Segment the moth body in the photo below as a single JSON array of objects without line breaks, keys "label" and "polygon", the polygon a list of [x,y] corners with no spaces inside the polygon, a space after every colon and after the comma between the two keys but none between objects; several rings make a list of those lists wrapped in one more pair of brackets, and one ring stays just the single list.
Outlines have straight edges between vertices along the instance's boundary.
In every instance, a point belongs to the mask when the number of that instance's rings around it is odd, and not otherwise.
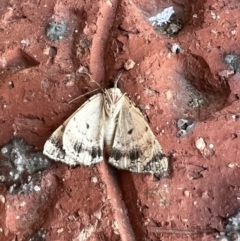
[{"label": "moth body", "polygon": [[104,147],[105,147],[108,154],[109,155],[110,155],[112,148],[114,137],[116,130],[117,125],[117,121],[119,114],[120,111],[122,107],[124,94],[123,94],[119,88],[114,87],[114,88],[109,89],[104,91],[104,114],[105,118],[104,129]]},{"label": "moth body", "polygon": [[107,152],[109,156],[110,155],[112,148],[114,137],[116,130],[116,118],[110,118],[106,116],[104,127],[104,149],[105,147]]}]

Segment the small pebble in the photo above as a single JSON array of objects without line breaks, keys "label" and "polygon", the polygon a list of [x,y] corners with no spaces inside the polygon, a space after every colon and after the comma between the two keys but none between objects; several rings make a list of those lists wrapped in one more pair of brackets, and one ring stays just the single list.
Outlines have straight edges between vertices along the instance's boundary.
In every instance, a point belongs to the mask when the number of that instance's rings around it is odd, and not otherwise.
[{"label": "small pebble", "polygon": [[2,195],[0,195],[0,202],[5,203],[6,200],[4,196]]},{"label": "small pebble", "polygon": [[97,177],[92,177],[91,180],[92,183],[97,183],[98,181]]},{"label": "small pebble", "polygon": [[203,151],[206,147],[206,145],[203,139],[204,138],[200,138],[195,141],[195,145],[198,150]]},{"label": "small pebble", "polygon": [[135,62],[133,60],[129,59],[129,61],[128,59],[126,63],[125,61],[124,67],[126,70],[130,70],[131,69],[135,66]]},{"label": "small pebble", "polygon": [[184,193],[185,196],[188,197],[190,196],[190,191],[189,190],[185,190]]},{"label": "small pebble", "polygon": [[57,232],[58,234],[63,232],[65,230],[62,228],[58,229],[57,228]]},{"label": "small pebble", "polygon": [[6,154],[8,151],[9,150],[5,147],[4,146],[1,150],[2,155],[3,154]]},{"label": "small pebble", "polygon": [[36,185],[35,187],[34,185],[34,190],[37,192],[41,190],[41,188],[40,187]]},{"label": "small pebble", "polygon": [[171,43],[173,44],[169,44],[168,47],[172,53],[177,54],[179,54],[181,52],[181,48],[179,44],[175,43]]},{"label": "small pebble", "polygon": [[209,144],[209,148],[213,149],[214,147],[214,145],[213,144]]}]

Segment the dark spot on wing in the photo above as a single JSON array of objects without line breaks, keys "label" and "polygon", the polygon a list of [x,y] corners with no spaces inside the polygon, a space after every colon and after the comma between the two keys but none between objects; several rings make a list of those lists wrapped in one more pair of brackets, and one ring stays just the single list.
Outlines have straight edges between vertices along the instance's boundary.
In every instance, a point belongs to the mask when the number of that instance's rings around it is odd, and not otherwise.
[{"label": "dark spot on wing", "polygon": [[89,129],[89,125],[90,124],[86,123],[86,128]]},{"label": "dark spot on wing", "polygon": [[129,156],[131,161],[133,161],[139,159],[139,158],[142,154],[141,150],[133,150],[129,152]]},{"label": "dark spot on wing", "polygon": [[163,167],[162,159],[166,157],[163,153],[157,153],[157,154],[153,156],[151,160],[144,166],[143,171],[146,172],[150,172],[157,173],[161,175],[161,177],[167,176],[168,172],[168,170],[164,170],[164,165]]},{"label": "dark spot on wing", "polygon": [[102,151],[99,147],[98,149],[98,155],[99,157],[102,156]]},{"label": "dark spot on wing", "polygon": [[91,153],[91,155],[93,159],[97,157],[100,157],[102,152],[100,148],[98,147],[93,147]]},{"label": "dark spot on wing", "polygon": [[111,157],[113,157],[116,161],[120,160],[123,155],[122,155],[121,151],[116,149],[112,149]]},{"label": "dark spot on wing", "polygon": [[96,158],[97,154],[97,149],[94,147],[93,147],[91,152],[92,158]]},{"label": "dark spot on wing", "polygon": [[48,151],[49,154],[51,155],[55,155],[57,159],[58,158],[63,159],[65,156],[65,151],[63,149],[62,143],[61,139],[57,138],[53,136],[51,136],[48,140],[54,147],[55,145],[55,148]]},{"label": "dark spot on wing", "polygon": [[145,129],[145,131],[148,131],[149,128],[146,126]]},{"label": "dark spot on wing", "polygon": [[55,146],[55,147],[62,148],[62,143],[61,139],[57,138],[53,136],[52,136],[47,140]]},{"label": "dark spot on wing", "polygon": [[73,147],[76,152],[79,153],[82,151],[82,144],[76,143],[75,143]]},{"label": "dark spot on wing", "polygon": [[133,128],[129,130],[128,133],[130,136],[132,133],[134,128]]},{"label": "dark spot on wing", "polygon": [[115,148],[113,149],[112,150],[111,157],[117,161],[121,159],[122,157],[126,157],[132,161],[138,160],[141,157],[142,153],[140,149],[136,149],[128,152],[122,152],[119,150]]},{"label": "dark spot on wing", "polygon": [[150,165],[157,162],[158,159],[156,155],[155,154],[149,162],[148,165]]}]

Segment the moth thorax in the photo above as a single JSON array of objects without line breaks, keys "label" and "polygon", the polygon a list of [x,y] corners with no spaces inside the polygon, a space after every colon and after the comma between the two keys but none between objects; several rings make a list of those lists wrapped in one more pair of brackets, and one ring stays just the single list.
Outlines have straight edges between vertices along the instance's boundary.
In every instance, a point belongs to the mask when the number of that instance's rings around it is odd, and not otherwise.
[{"label": "moth thorax", "polygon": [[106,90],[104,93],[104,108],[106,113],[109,118],[115,118],[118,114],[121,108],[122,108],[122,104],[124,99],[123,96],[124,96],[119,88],[113,88]]}]

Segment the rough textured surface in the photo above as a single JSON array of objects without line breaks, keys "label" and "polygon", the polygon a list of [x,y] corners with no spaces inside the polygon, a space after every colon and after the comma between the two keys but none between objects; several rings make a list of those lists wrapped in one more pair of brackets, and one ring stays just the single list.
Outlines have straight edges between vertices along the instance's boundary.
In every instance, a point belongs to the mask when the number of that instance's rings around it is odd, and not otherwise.
[{"label": "rough textured surface", "polygon": [[[80,73],[82,69],[87,69],[102,86],[108,86],[123,66],[130,60],[133,64],[129,70],[123,73],[120,83],[121,90],[130,96],[146,116],[153,131],[167,155],[171,157],[171,177],[159,180],[157,176],[133,174],[123,171],[110,171],[104,163],[90,167],[77,167],[72,169],[63,164],[55,163],[43,173],[39,190],[24,194],[10,194],[4,184],[0,184],[0,240],[47,240],[51,241],[62,240],[165,240],[215,240],[218,231],[224,231],[224,217],[230,214],[234,214],[239,207],[240,125],[240,104],[239,45],[240,37],[239,0],[211,0],[197,1],[177,0],[164,1],[144,0],[124,1],[110,0],[103,1],[43,0],[36,1],[24,0],[2,1],[0,12],[0,146],[7,145],[13,136],[23,137],[28,143],[41,151],[44,143],[51,133],[87,99],[93,94],[88,94],[70,104],[68,102],[97,88],[88,78]],[[153,25],[147,20],[171,6],[176,13],[172,16],[164,16],[164,24]],[[179,127],[176,122],[181,119],[194,123],[194,128],[188,131],[187,126],[179,126],[188,134],[178,137]],[[67,27],[63,29],[55,29],[52,37],[46,36],[50,23],[60,23]]]}]

